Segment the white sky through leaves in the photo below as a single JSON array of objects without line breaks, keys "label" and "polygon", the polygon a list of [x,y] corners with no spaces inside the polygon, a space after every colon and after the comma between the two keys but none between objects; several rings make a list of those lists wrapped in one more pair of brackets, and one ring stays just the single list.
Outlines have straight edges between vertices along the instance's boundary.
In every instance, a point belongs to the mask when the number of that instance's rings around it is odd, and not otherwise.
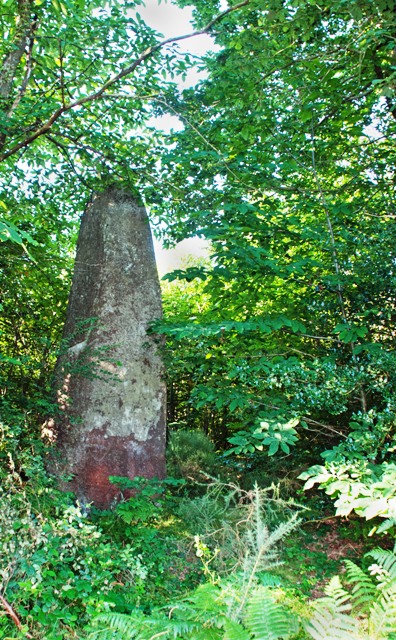
[{"label": "white sky through leaves", "polygon": [[[145,5],[138,8],[138,12],[149,26],[155,29],[165,37],[170,37],[185,34],[194,31],[191,22],[192,11],[190,7],[180,8],[173,4],[163,2],[159,5],[157,0],[146,0]],[[157,264],[160,277],[172,270],[182,268],[187,256],[204,256],[208,254],[208,242],[197,238],[190,238],[181,242],[173,249],[167,250],[163,249],[160,242],[154,239]],[[212,39],[208,36],[202,35],[180,42],[179,48],[194,55],[201,56],[209,50],[214,48]],[[167,116],[158,120],[157,125],[168,131],[172,128],[176,129],[180,128],[180,123],[176,117]],[[192,71],[188,75],[187,79],[183,86],[193,86],[202,75]]]}]

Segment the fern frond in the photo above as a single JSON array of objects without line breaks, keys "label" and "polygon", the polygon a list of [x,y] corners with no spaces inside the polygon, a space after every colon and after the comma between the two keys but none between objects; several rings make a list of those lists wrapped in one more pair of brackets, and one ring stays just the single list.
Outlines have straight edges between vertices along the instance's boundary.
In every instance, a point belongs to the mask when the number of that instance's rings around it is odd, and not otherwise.
[{"label": "fern frond", "polygon": [[312,618],[305,626],[305,630],[310,636],[316,640],[359,640],[358,624],[356,620],[346,614],[351,608],[349,593],[343,588],[338,575],[330,581],[325,590],[326,596],[315,603],[315,612]]},{"label": "fern frond", "polygon": [[[136,636],[136,640],[150,640],[157,639],[166,640],[174,638],[181,638],[185,640],[188,638],[196,638],[198,633],[201,629],[202,625],[199,623],[187,620],[182,620],[175,618],[164,618],[155,620],[148,618],[145,624],[141,628]],[[123,640],[129,640],[129,638],[123,638]]]},{"label": "fern frond", "polygon": [[369,622],[370,634],[370,638],[388,639],[392,633],[396,634],[396,589],[390,594],[386,593],[382,595],[379,601],[373,604],[371,611]]},{"label": "fern frond", "polygon": [[298,514],[294,513],[287,521],[283,522],[270,532],[263,518],[263,492],[256,483],[253,490],[251,525],[246,530],[243,541],[246,548],[245,567],[245,572],[265,570],[279,564],[278,557],[277,546],[278,542],[290,534],[296,527],[299,523]]},{"label": "fern frond", "polygon": [[182,640],[187,640],[187,636],[191,640],[223,640],[223,633],[221,630],[213,628],[205,629],[205,628],[198,631],[195,630],[191,635],[182,637]]},{"label": "fern frond", "polygon": [[99,631],[92,631],[92,630],[91,626],[88,630],[89,635],[87,636],[89,640],[121,640],[121,636],[117,634],[113,630],[109,629],[102,629]]},{"label": "fern frond", "polygon": [[341,583],[339,576],[334,576],[325,588],[325,593],[327,597],[320,599],[325,603],[334,608],[337,613],[343,613],[351,610],[350,598],[350,594],[344,589]]},{"label": "fern frond", "polygon": [[345,560],[346,572],[346,578],[349,583],[353,585],[352,592],[352,598],[354,605],[360,607],[364,610],[368,609],[370,604],[374,601],[377,595],[377,591],[376,586],[371,578],[363,570],[350,560]]},{"label": "fern frond", "polygon": [[388,572],[392,580],[396,580],[396,556],[394,552],[387,549],[374,549],[365,555],[372,557],[383,569]]},{"label": "fern frond", "polygon": [[203,612],[213,612],[220,613],[219,609],[219,605],[221,593],[220,589],[215,585],[211,583],[205,583],[198,586],[195,591],[191,595],[184,599],[184,602],[192,603],[195,607],[197,609]]},{"label": "fern frond", "polygon": [[247,629],[252,633],[254,638],[258,640],[275,640],[279,638],[289,638],[297,633],[298,629],[297,621],[277,602],[271,596],[268,589],[263,588],[257,590],[250,599],[246,607],[245,624]]},{"label": "fern frond", "polygon": [[392,551],[378,548],[373,550],[366,554],[367,556],[371,557],[388,573],[391,580],[396,582],[396,554]]},{"label": "fern frond", "polygon": [[378,534],[383,533],[387,531],[393,527],[396,526],[396,518],[386,518],[382,524],[376,529],[376,533]]},{"label": "fern frond", "polygon": [[198,628],[203,626],[207,629],[209,634],[209,629],[221,626],[224,618],[226,607],[223,597],[223,593],[217,586],[210,583],[200,585],[190,596],[179,603],[177,617],[179,618],[182,616],[184,620],[189,620],[191,624],[196,624]]},{"label": "fern frond", "polygon": [[266,587],[279,587],[282,583],[282,581],[280,577],[274,574],[268,573],[269,572],[264,572],[259,575],[259,581],[261,586]]},{"label": "fern frond", "polygon": [[95,637],[101,640],[122,640],[136,637],[140,625],[144,619],[143,616],[126,615],[121,613],[112,612],[110,613],[104,613],[95,617],[92,623],[93,626],[100,629],[100,631],[95,633]]},{"label": "fern frond", "polygon": [[359,635],[356,620],[344,614],[338,612],[333,608],[322,603],[323,604],[315,606],[316,610],[312,618],[304,626],[308,635],[316,640],[359,640]]},{"label": "fern frond", "polygon": [[224,632],[225,630],[224,640],[251,640],[251,635],[240,623],[230,619],[226,619],[224,625]]},{"label": "fern frond", "polygon": [[278,525],[274,530],[270,532],[264,521],[263,514],[263,493],[256,483],[254,487],[251,505],[252,509],[251,516],[247,519],[248,524],[241,540],[245,550],[245,554],[243,566],[243,575],[238,608],[231,617],[236,620],[240,618],[251,592],[257,581],[257,573],[265,571],[279,564],[277,544],[285,537],[291,533],[298,525],[300,521],[297,513],[293,514],[288,520]]},{"label": "fern frond", "polygon": [[99,630],[95,630],[90,626],[87,630],[88,636],[88,640],[121,640],[121,636],[117,634],[114,630],[107,628],[103,628]]},{"label": "fern frond", "polygon": [[191,620],[169,617],[160,612],[154,612],[150,616],[138,615],[130,615],[112,612],[101,614],[95,618],[94,623],[96,627],[104,627],[101,631],[93,636],[98,640],[150,640],[157,637],[166,640],[173,638],[181,638],[196,637],[196,633],[202,628],[202,624]]}]

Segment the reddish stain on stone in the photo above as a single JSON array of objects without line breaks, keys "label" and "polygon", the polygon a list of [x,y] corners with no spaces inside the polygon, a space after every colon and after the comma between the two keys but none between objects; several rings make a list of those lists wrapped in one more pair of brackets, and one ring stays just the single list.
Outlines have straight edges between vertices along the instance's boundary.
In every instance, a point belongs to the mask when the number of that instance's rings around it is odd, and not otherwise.
[{"label": "reddish stain on stone", "polygon": [[155,440],[142,443],[135,442],[131,437],[108,436],[103,440],[103,430],[97,430],[89,433],[81,448],[81,461],[73,466],[73,479],[63,485],[63,489],[75,492],[78,498],[85,503],[91,503],[100,508],[107,508],[121,499],[130,497],[132,492],[121,491],[119,487],[109,481],[109,476],[128,477],[132,479],[137,476],[149,478],[156,477],[164,477],[166,472],[164,458]]}]

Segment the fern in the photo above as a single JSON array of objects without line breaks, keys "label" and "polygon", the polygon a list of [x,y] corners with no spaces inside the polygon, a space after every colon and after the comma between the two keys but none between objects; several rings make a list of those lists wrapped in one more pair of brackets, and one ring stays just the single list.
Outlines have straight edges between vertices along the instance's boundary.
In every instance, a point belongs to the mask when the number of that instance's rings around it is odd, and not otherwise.
[{"label": "fern", "polygon": [[271,593],[270,588],[260,586],[251,596],[247,602],[245,614],[243,618],[243,623],[226,617],[223,625],[225,634],[223,640],[274,640],[282,638],[292,638],[298,633],[299,625],[296,616],[292,615],[280,604],[275,599]]},{"label": "fern", "polygon": [[[190,640],[223,640],[223,635],[221,631],[217,629],[209,628],[207,629],[202,629],[199,631],[194,631],[192,635],[189,636]],[[185,637],[182,638],[185,640]]]},{"label": "fern", "polygon": [[280,586],[282,582],[279,576],[267,572],[263,573],[259,576],[260,585],[266,587],[278,587]]},{"label": "fern", "polygon": [[352,591],[352,598],[354,605],[360,607],[362,611],[367,611],[376,598],[377,592],[376,587],[373,581],[363,570],[350,560],[345,560],[346,570],[346,576],[348,582],[354,585]]},{"label": "fern", "polygon": [[358,635],[357,622],[344,614],[337,613],[334,608],[323,604],[315,606],[316,612],[309,622],[305,625],[305,629],[309,636],[317,640],[358,640],[360,636]]},{"label": "fern", "polygon": [[196,610],[204,613],[215,614],[219,614],[221,610],[219,605],[221,593],[220,589],[218,586],[211,583],[204,583],[206,584],[199,585],[193,594],[183,600],[183,602],[191,603],[195,606]]},{"label": "fern", "polygon": [[383,533],[396,526],[396,518],[392,517],[387,517],[385,521],[380,525],[379,524],[378,528],[374,528],[373,533],[375,532],[378,534]]},{"label": "fern", "polygon": [[345,615],[336,613],[334,609],[323,606],[317,606],[316,612],[312,619],[305,625],[305,629],[309,636],[317,640],[359,640],[359,634],[356,621]]},{"label": "fern", "polygon": [[95,626],[103,628],[96,632],[90,637],[100,640],[152,640],[155,638],[160,638],[166,640],[173,638],[183,638],[192,637],[197,638],[196,632],[200,631],[203,625],[199,622],[193,621],[187,619],[169,618],[162,612],[154,612],[150,616],[138,615],[129,615],[118,613],[107,613],[97,616],[94,622]]},{"label": "fern", "polygon": [[246,550],[243,566],[243,573],[240,604],[234,615],[234,619],[238,619],[243,609],[255,583],[258,572],[267,570],[280,564],[278,557],[277,546],[279,542],[293,531],[299,523],[298,515],[296,512],[288,521],[280,523],[271,533],[263,520],[262,513],[263,509],[262,504],[262,493],[257,484],[255,484],[253,492],[254,496],[252,502],[254,510],[249,524],[242,539],[242,543]]},{"label": "fern", "polygon": [[339,612],[343,613],[351,610],[350,597],[349,593],[344,589],[338,576],[334,576],[329,583],[325,588],[326,597],[321,600],[326,601],[330,603],[334,603],[336,607]]},{"label": "fern", "polygon": [[275,640],[279,638],[288,638],[296,634],[298,630],[298,626],[294,617],[289,614],[270,594],[269,589],[261,588],[255,592],[249,601],[246,609],[245,622],[246,628],[253,634],[253,638],[260,640]]},{"label": "fern", "polygon": [[396,633],[396,593],[384,594],[372,607],[369,622],[370,639],[374,640],[374,638],[388,639],[391,633]]},{"label": "fern", "polygon": [[[193,522],[194,529],[201,539],[209,548],[218,550],[211,567],[221,574],[233,574],[246,566],[246,555],[250,557],[256,554],[254,549],[257,545],[257,538],[261,533],[266,540],[269,535],[268,522],[277,523],[292,512],[301,511],[302,507],[291,501],[283,501],[278,494],[278,488],[274,486],[262,488],[255,485],[253,490],[245,491],[235,483],[229,483],[225,484],[213,479],[204,496],[187,502],[183,501],[183,509],[179,508],[179,514],[182,518],[187,517],[189,522]],[[277,564],[278,557],[275,551],[276,539],[274,538],[272,546],[265,555],[266,565],[263,569]],[[295,527],[295,516],[293,526],[280,531],[282,537]],[[249,547],[249,554],[245,553]]]},{"label": "fern", "polygon": [[305,629],[309,636],[317,640],[359,640],[359,634],[357,621],[345,613],[351,610],[350,598],[349,594],[343,589],[339,577],[335,576],[330,582],[325,591],[327,596],[318,600],[314,607],[315,611],[314,615],[309,622],[305,624]]},{"label": "fern", "polygon": [[391,633],[396,633],[396,556],[394,552],[388,550],[376,549],[367,554],[367,555],[375,560],[376,564],[370,566],[369,569],[371,573],[377,580],[377,588],[378,598],[372,607],[369,620],[369,628],[373,638],[388,638]]},{"label": "fern", "polygon": [[346,561],[347,573],[347,580],[353,585],[351,600],[354,606],[359,608],[359,614],[365,611],[368,615],[366,619],[367,635],[362,629],[359,636],[358,627],[358,619],[345,615],[351,608],[349,595],[343,588],[338,578],[333,579],[326,591],[327,597],[317,603],[315,615],[306,626],[306,631],[316,640],[330,640],[356,638],[371,640],[388,640],[391,634],[396,634],[396,557],[394,553],[386,550],[378,549],[366,554],[377,562],[369,568],[372,575],[376,577],[377,583],[351,561]]},{"label": "fern", "polygon": [[224,625],[224,632],[225,630],[224,640],[251,640],[251,635],[240,623],[230,619],[226,619]]},{"label": "fern", "polygon": [[381,584],[381,588],[383,588],[387,585],[396,584],[396,556],[394,552],[377,548],[371,551],[366,555],[373,558],[379,566],[381,570],[378,576],[379,581]]},{"label": "fern", "polygon": [[143,619],[143,616],[128,615],[114,612],[97,615],[93,622],[93,627],[100,629],[94,632],[90,636],[100,640],[124,640],[127,638],[135,638],[140,625]]},{"label": "fern", "polygon": [[[295,614],[286,611],[276,600],[270,587],[277,586],[276,578],[264,573],[263,578],[267,585],[257,587],[256,574],[272,556],[267,553],[284,532],[282,525],[273,534],[269,532],[261,518],[261,512],[257,510],[254,520],[255,526],[251,528],[245,573],[236,573],[233,578],[223,582],[220,578],[216,584],[210,583],[199,586],[190,596],[179,601],[176,605],[153,611],[148,617],[138,612],[133,615],[110,613],[99,615],[94,622],[97,631],[89,637],[93,640],[170,640],[178,638],[182,640],[272,640],[292,638],[299,632]],[[377,549],[367,554],[376,562],[370,567],[371,577],[350,561],[346,561],[346,574],[348,582],[352,585],[352,594],[345,590],[338,576],[333,578],[325,590],[325,597],[315,603],[313,616],[304,625],[307,637],[317,640],[388,640],[396,635],[396,554],[389,551]],[[356,608],[358,613],[356,618],[352,610]]]},{"label": "fern", "polygon": [[[315,606],[316,611],[312,618],[305,626],[307,633],[316,640],[374,640],[388,640],[391,633],[396,633],[396,557],[394,553],[378,549],[367,554],[376,560],[378,564],[371,567],[371,572],[377,576],[377,586],[371,578],[351,561],[346,561],[348,581],[354,585],[351,597],[343,588],[338,577],[334,578],[326,590],[326,597],[320,600]],[[354,605],[359,607],[362,614],[362,605],[369,615],[366,619],[367,635],[363,630],[359,631],[358,619],[346,614],[351,608],[351,600]]]},{"label": "fern", "polygon": [[199,585],[192,595],[182,601],[178,606],[172,609],[172,615],[178,618],[183,615],[183,619],[189,620],[191,627],[196,629],[192,638],[198,638],[197,634],[197,630],[204,627],[208,634],[210,629],[214,629],[222,626],[224,620],[225,606],[223,599],[223,594],[219,587],[210,583]]}]

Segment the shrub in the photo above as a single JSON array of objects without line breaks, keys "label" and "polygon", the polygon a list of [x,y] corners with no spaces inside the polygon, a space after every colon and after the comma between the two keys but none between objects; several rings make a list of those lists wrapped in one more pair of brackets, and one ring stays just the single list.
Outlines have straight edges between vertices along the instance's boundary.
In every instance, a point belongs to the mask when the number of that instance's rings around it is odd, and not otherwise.
[{"label": "shrub", "polygon": [[194,480],[202,480],[206,474],[212,475],[216,470],[216,457],[214,445],[209,438],[204,432],[196,430],[179,430],[171,434],[168,447],[167,456],[168,471],[171,476]]},{"label": "shrub", "polygon": [[[15,473],[4,478],[0,493],[0,590],[19,618],[47,640],[59,640],[70,636],[68,629],[82,626],[93,614],[110,609],[120,588],[146,578],[147,572],[141,560],[130,546],[117,546],[106,540],[98,527],[90,522],[79,506],[73,506],[67,497],[47,487],[41,487],[42,506],[46,504],[49,495],[54,502],[52,513],[47,515],[32,507],[27,490]],[[10,628],[10,618],[0,617],[0,631]]]}]

